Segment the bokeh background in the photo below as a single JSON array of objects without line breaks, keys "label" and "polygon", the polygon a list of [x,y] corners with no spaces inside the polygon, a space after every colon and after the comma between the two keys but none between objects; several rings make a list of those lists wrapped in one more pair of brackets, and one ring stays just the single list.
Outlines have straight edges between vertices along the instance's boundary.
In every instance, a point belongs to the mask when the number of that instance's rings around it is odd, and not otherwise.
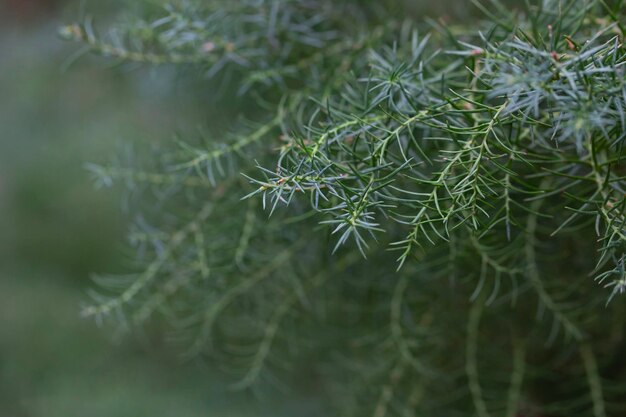
[{"label": "bokeh background", "polygon": [[[315,403],[293,398],[293,405],[265,398],[259,403],[244,395],[225,395],[219,377],[201,364],[183,362],[157,331],[130,335],[99,327],[78,315],[93,273],[123,271],[128,261],[124,247],[126,217],[119,189],[96,190],[83,164],[87,162],[104,162],[114,154],[119,144],[130,141],[170,141],[175,130],[203,122],[212,105],[200,94],[189,94],[190,79],[164,70],[110,68],[107,63],[94,57],[72,61],[78,45],[65,43],[56,36],[57,27],[92,13],[103,28],[112,18],[135,13],[140,1],[104,0],[0,0],[0,417],[140,416],[242,416],[315,415]],[[427,6],[436,14],[445,8],[446,1]],[[469,2],[460,1],[455,10],[462,15]]]},{"label": "bokeh background", "polygon": [[56,35],[58,25],[77,20],[89,11],[103,27],[109,19],[125,10],[133,14],[133,2],[109,1],[0,0],[0,417],[137,416],[236,416],[261,415],[244,396],[226,398],[220,393],[221,385],[202,364],[182,362],[167,344],[149,335],[122,335],[81,318],[79,313],[92,273],[122,271],[126,262],[124,246],[126,218],[120,204],[119,190],[95,190],[83,163],[107,161],[123,141],[167,141],[180,124],[199,123],[197,104],[186,98],[170,73],[113,70],[96,59],[84,58],[67,67],[78,46],[62,42]]}]

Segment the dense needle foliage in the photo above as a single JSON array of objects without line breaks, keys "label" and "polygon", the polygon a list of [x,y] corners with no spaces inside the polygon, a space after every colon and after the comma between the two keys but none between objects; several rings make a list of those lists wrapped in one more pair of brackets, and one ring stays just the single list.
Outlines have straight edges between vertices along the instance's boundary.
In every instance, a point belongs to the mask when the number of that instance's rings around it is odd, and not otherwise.
[{"label": "dense needle foliage", "polygon": [[62,28],[63,36],[82,42],[86,49],[125,65],[175,65],[204,74],[216,96],[225,99],[218,118],[198,139],[181,134],[174,148],[128,151],[110,165],[89,167],[99,184],[125,183],[137,217],[129,236],[142,268],[134,275],[98,278],[100,288],[83,314],[100,319],[111,316],[124,325],[140,326],[154,317],[165,317],[187,357],[202,356],[234,373],[233,388],[260,390],[290,386],[323,397],[330,416],[614,416],[626,414],[625,310],[620,294],[626,290],[626,231],[623,147],[626,137],[626,99],[623,1],[546,0],[508,6],[491,0],[475,5],[486,17],[471,23],[408,19],[400,2],[305,0],[227,0],[174,5],[99,36],[90,21]]}]

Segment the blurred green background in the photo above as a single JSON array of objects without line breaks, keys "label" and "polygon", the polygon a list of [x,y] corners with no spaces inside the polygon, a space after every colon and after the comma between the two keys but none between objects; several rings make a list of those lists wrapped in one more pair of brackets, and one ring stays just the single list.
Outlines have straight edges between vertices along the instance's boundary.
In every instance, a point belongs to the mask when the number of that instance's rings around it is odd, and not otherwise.
[{"label": "blurred green background", "polygon": [[[214,416],[309,415],[316,415],[314,404],[293,398],[293,404],[249,401],[245,394],[225,396],[220,379],[202,364],[181,362],[173,348],[153,334],[120,335],[112,329],[98,328],[93,321],[81,319],[79,313],[92,273],[124,271],[127,264],[124,243],[126,221],[119,190],[96,190],[84,166],[84,162],[104,162],[116,154],[116,146],[129,140],[154,142],[171,140],[172,132],[200,124],[212,108],[207,96],[188,94],[189,82],[166,70],[135,70],[111,69],[106,62],[91,57],[66,65],[79,46],[61,41],[56,35],[58,26],[81,19],[86,11],[98,18],[97,23],[104,28],[106,21],[124,11],[132,15],[142,2],[129,0],[0,0],[0,417],[113,416]],[[445,3],[439,2],[429,10],[442,9]],[[462,11],[469,2],[457,2]]]},{"label": "blurred green background", "polygon": [[84,166],[85,161],[102,162],[114,155],[118,144],[127,140],[150,141],[168,140],[179,125],[198,122],[197,106],[176,89],[177,78],[167,73],[112,70],[96,59],[82,59],[65,68],[77,45],[67,44],[55,36],[58,25],[79,19],[85,9],[95,16],[104,27],[108,17],[126,8],[132,12],[133,2],[99,1],[1,0],[0,5],[0,417],[137,416],[234,416],[261,415],[245,398],[221,396],[221,386],[205,367],[180,361],[173,349],[156,337],[119,335],[111,329],[103,329],[79,316],[81,302],[85,301],[91,273],[122,271],[127,260],[124,255],[125,218],[120,207],[121,196],[117,190],[96,190]]}]

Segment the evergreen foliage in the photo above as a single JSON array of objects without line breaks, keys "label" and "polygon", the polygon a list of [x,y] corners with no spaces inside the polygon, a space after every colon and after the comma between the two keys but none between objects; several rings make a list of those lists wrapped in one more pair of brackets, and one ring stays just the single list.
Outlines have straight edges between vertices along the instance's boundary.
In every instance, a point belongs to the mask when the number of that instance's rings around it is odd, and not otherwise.
[{"label": "evergreen foliage", "polygon": [[623,146],[626,139],[626,98],[623,0],[542,0],[514,8],[493,0],[475,4],[487,18],[462,25],[425,19],[409,21],[398,2],[307,0],[224,0],[172,6],[99,36],[88,21],[61,29],[62,36],[84,43],[85,49],[125,65],[177,65],[203,73],[220,96],[237,95],[239,105],[225,105],[219,117],[229,126],[210,126],[201,139],[179,139],[175,148],[129,151],[114,164],[89,167],[99,185],[127,184],[137,216],[129,237],[142,267],[135,275],[98,278],[99,289],[83,314],[98,319],[116,317],[122,325],[139,326],[156,317],[165,317],[188,357],[201,356],[235,373],[233,388],[260,390],[291,386],[328,399],[328,416],[616,416],[626,414],[626,363],[623,358],[625,319],[623,293],[626,289],[626,200]]}]

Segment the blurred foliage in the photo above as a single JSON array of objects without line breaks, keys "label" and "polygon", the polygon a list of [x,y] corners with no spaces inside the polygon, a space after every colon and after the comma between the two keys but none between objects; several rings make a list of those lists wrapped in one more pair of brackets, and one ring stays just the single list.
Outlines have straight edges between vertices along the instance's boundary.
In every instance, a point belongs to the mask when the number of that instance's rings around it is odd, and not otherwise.
[{"label": "blurred foliage", "polygon": [[0,3],[0,247],[0,417],[123,416],[205,416],[210,410],[221,416],[259,415],[259,408],[251,409],[243,396],[236,406],[220,398],[221,389],[203,366],[183,362],[150,330],[130,340],[97,328],[78,315],[92,271],[118,269],[128,264],[123,248],[125,214],[118,195],[95,190],[83,166],[86,161],[102,161],[115,151],[120,141],[130,138],[147,144],[170,140],[180,121],[200,119],[197,103],[186,98],[173,73],[146,74],[109,71],[99,60],[85,60],[67,65],[75,49],[58,39],[55,31],[62,20],[80,17],[86,9],[105,21],[109,13],[140,6],[124,1],[53,2],[20,0]]}]

